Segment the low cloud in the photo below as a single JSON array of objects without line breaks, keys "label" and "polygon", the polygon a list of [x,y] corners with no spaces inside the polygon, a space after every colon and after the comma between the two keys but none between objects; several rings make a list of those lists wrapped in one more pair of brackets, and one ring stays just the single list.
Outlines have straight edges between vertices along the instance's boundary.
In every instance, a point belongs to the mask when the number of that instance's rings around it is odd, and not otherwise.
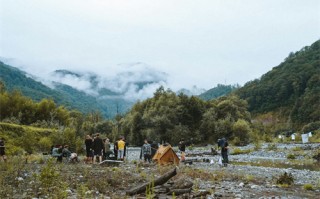
[{"label": "low cloud", "polygon": [[135,101],[139,99],[145,99],[152,96],[156,89],[162,86],[167,86],[168,74],[157,70],[146,64],[142,63],[134,63],[130,64],[119,64],[117,73],[112,75],[98,74],[91,72],[79,71],[57,70],[49,74],[46,80],[42,80],[43,83],[51,87],[53,86],[52,82],[56,82],[67,85],[93,96],[98,97],[101,99],[106,98],[112,99],[113,98],[121,98],[132,101]]}]

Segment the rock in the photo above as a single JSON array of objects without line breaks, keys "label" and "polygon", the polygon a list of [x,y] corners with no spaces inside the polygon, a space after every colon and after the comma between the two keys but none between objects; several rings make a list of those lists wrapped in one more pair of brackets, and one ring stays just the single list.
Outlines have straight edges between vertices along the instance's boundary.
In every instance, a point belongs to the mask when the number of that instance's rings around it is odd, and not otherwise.
[{"label": "rock", "polygon": [[260,187],[257,185],[253,185],[249,188],[254,189],[256,189]]},{"label": "rock", "polygon": [[214,193],[214,197],[223,197],[223,194],[219,193]]},{"label": "rock", "polygon": [[242,182],[237,186],[242,188],[243,187],[244,187],[245,184]]},{"label": "rock", "polygon": [[20,182],[24,180],[22,177],[17,177],[16,180]]},{"label": "rock", "polygon": [[85,194],[85,195],[89,195],[92,194],[92,191],[88,190],[90,191],[86,191]]}]

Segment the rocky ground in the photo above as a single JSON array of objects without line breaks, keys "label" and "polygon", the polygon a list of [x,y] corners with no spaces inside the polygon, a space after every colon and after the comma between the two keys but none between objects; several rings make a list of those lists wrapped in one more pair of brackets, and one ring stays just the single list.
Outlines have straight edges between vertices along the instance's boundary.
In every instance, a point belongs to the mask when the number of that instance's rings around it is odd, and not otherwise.
[{"label": "rocky ground", "polygon": [[[246,154],[232,155],[232,151],[235,147],[231,148],[231,155],[229,155],[230,164],[226,167],[220,167],[218,164],[219,154],[215,156],[205,155],[198,155],[204,152],[209,152],[210,146],[201,148],[195,148],[186,152],[192,157],[187,157],[187,160],[192,160],[192,164],[182,165],[182,167],[189,167],[193,169],[200,169],[210,172],[223,173],[226,178],[215,182],[199,181],[199,189],[206,190],[210,189],[215,191],[206,198],[320,198],[320,165],[310,158],[313,152],[320,149],[320,144],[263,144],[259,150],[254,150],[254,145],[250,145],[243,147],[236,147],[241,150],[252,150]],[[276,184],[276,179],[285,172],[292,175],[294,179],[294,185],[288,187]],[[307,184],[313,185],[313,191],[308,191],[302,187]],[[295,160],[290,160],[286,157],[290,154],[295,154]],[[199,154],[193,157],[192,154]],[[134,160],[134,152],[132,157]],[[253,163],[256,165],[251,165]]]},{"label": "rocky ground", "polygon": [[[149,189],[133,196],[129,196],[126,192],[133,188],[149,181],[153,181],[163,175],[175,166],[161,166],[151,163],[144,163],[139,160],[140,148],[130,147],[128,151],[128,157],[126,162],[118,164],[90,165],[82,162],[74,164],[64,164],[48,166],[47,159],[40,161],[31,161],[27,164],[20,160],[9,165],[1,163],[0,171],[0,198],[67,198],[71,199],[78,198],[130,198],[134,199],[153,198],[242,198],[320,198],[320,166],[310,157],[320,148],[320,144],[309,144],[305,145],[297,144],[263,144],[258,151],[253,145],[242,147],[231,147],[229,158],[231,163],[226,167],[221,167],[218,163],[219,155],[208,155],[212,146],[202,147],[195,147],[187,151],[187,160],[188,164],[182,163],[177,167],[177,174],[161,186],[153,186]],[[276,182],[285,172],[293,177],[293,185],[280,184]],[[189,192],[181,195],[170,195],[169,191],[174,187],[180,191],[190,190]],[[238,155],[232,155],[235,150],[246,152]],[[289,154],[293,154],[296,158],[292,160],[287,158]],[[182,186],[183,182],[189,187]]]}]

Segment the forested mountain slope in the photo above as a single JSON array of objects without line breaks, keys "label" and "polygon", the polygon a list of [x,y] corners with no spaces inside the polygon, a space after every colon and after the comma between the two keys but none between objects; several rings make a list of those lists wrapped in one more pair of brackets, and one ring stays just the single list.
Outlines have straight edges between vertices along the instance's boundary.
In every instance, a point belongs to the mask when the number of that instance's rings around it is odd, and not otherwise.
[{"label": "forested mountain slope", "polygon": [[249,82],[235,92],[238,95],[243,99],[247,100],[249,105],[249,111],[254,114],[261,114],[269,112],[275,112],[295,127],[300,127],[305,124],[320,120],[320,39],[310,46],[305,47],[295,53],[290,53],[288,57],[280,64],[264,75],[260,78]]},{"label": "forested mountain slope", "polygon": [[240,87],[237,85],[228,85],[218,84],[217,87],[215,87],[199,95],[198,97],[204,100],[210,100],[215,99],[219,97],[227,95],[238,88]]},{"label": "forested mountain slope", "polygon": [[26,73],[14,67],[7,65],[0,61],[0,80],[4,82],[5,86],[8,91],[16,90],[21,91],[22,94],[31,98],[34,100],[39,101],[45,98],[50,98],[54,100],[57,104],[62,105],[70,109],[77,109],[83,112],[97,111],[98,110],[104,112],[103,106],[99,105],[98,104],[96,99],[84,93],[65,85],[59,84],[56,85],[56,89],[52,89],[33,79],[29,77],[28,78]]}]

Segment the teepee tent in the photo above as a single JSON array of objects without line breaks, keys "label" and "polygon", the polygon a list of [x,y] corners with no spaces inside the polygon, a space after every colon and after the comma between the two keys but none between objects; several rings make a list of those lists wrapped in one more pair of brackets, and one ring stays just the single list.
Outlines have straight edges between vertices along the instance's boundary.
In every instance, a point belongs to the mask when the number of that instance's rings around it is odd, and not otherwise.
[{"label": "teepee tent", "polygon": [[173,164],[178,165],[180,160],[170,145],[165,146],[161,144],[153,158],[154,161],[158,162],[158,164],[163,165],[169,164]]}]

